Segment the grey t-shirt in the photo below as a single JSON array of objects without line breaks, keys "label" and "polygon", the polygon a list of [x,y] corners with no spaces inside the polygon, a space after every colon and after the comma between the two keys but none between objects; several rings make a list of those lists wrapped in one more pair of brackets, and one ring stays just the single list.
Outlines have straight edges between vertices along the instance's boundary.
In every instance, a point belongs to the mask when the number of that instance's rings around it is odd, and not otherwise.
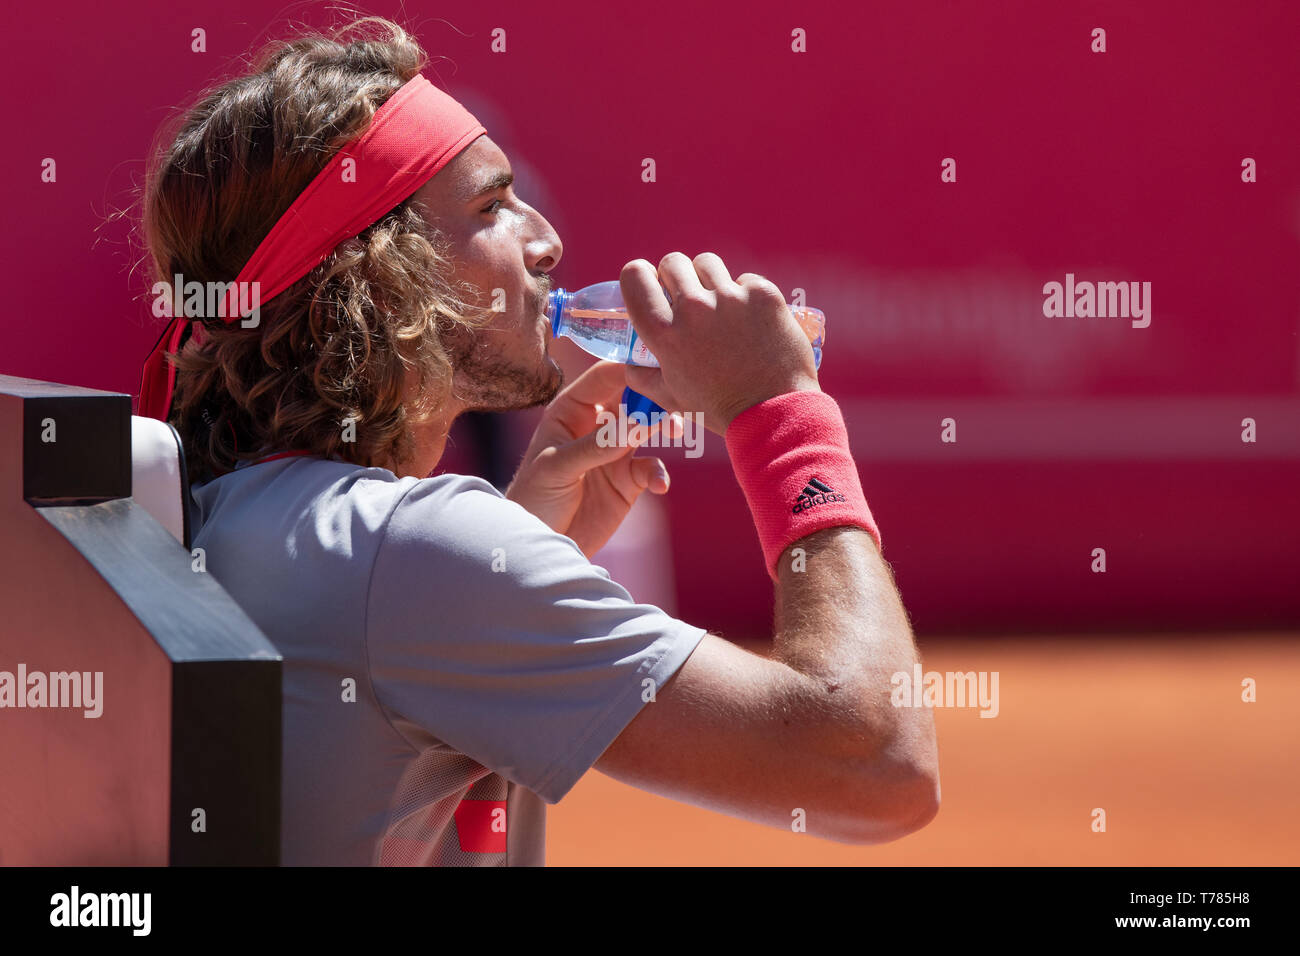
[{"label": "grey t-shirt", "polygon": [[707,631],[637,602],[574,544],[480,478],[448,474],[425,479],[399,478],[389,471],[316,458],[288,457],[244,467],[193,489],[193,546],[204,549],[206,567],[284,655],[281,861],[285,865],[545,865],[545,804],[559,802],[644,706],[650,680],[657,691],[688,658]]}]

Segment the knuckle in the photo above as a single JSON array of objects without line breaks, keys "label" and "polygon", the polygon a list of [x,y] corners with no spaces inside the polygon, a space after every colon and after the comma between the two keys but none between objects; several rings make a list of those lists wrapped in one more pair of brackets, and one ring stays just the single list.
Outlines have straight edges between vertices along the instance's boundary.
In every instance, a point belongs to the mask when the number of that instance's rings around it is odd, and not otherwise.
[{"label": "knuckle", "polygon": [[776,285],[764,277],[746,273],[748,281],[743,284],[752,296],[756,296],[765,299],[778,299],[784,303],[784,295]]},{"label": "knuckle", "polygon": [[681,291],[676,297],[676,301],[683,306],[688,306],[696,308],[703,306],[707,306],[711,304],[707,291],[688,288]]},{"label": "knuckle", "polygon": [[685,254],[679,251],[672,251],[667,254],[661,259],[660,264],[662,266],[676,257],[684,260],[689,261],[685,255]]},{"label": "knuckle", "polygon": [[744,289],[737,285],[727,286],[723,285],[714,293],[718,302],[735,303],[744,303],[746,294]]}]

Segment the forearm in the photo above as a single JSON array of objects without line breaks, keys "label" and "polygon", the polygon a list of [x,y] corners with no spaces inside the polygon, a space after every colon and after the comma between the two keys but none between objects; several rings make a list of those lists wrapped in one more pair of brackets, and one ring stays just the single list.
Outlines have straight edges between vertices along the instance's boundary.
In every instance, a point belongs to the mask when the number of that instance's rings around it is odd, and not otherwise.
[{"label": "forearm", "polygon": [[837,724],[847,727],[846,745],[857,756],[898,766],[900,773],[937,768],[933,715],[929,708],[899,708],[891,705],[892,676],[902,671],[910,676],[919,657],[908,620],[889,568],[868,531],[852,526],[838,526],[809,534],[784,550],[778,567],[774,645],[771,656],[814,681]]},{"label": "forearm", "polygon": [[[849,448],[847,430],[837,403],[819,390],[780,394],[745,411],[730,423],[726,435],[733,466],[753,515],[768,569],[777,586],[773,658],[798,677],[786,715],[807,727],[806,747],[837,766],[853,790],[853,804],[872,806],[862,817],[904,824],[921,817],[927,805],[937,806],[938,774],[933,716],[927,708],[895,708],[891,700],[895,673],[911,674],[919,659],[908,621],[889,568],[878,549],[880,538]],[[802,484],[806,506],[786,510],[793,491]]]}]

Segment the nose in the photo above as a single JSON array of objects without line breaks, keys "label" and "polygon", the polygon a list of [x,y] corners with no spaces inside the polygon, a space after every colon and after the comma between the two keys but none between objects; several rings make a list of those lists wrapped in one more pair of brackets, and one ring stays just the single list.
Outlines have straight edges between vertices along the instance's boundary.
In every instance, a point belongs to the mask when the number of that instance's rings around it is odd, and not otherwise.
[{"label": "nose", "polygon": [[563,256],[563,246],[558,234],[547,220],[539,213],[530,209],[531,216],[535,221],[533,237],[528,243],[525,250],[527,266],[530,271],[550,272],[557,266]]}]

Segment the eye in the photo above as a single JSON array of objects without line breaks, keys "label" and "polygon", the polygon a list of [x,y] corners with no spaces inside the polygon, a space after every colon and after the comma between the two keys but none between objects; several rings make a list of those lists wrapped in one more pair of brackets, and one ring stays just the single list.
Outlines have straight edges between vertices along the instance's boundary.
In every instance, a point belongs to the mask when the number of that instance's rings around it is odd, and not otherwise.
[{"label": "eye", "polygon": [[497,199],[492,202],[489,206],[480,211],[486,214],[494,215],[499,211],[499,207],[503,204],[503,200]]}]

